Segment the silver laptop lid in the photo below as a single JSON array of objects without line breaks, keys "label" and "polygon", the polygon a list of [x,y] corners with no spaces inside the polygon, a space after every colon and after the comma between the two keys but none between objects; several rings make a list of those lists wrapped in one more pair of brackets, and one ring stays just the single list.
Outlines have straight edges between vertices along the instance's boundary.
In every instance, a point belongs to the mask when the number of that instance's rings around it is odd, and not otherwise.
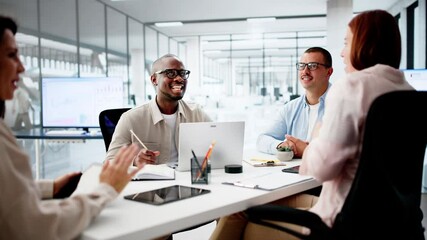
[{"label": "silver laptop lid", "polygon": [[192,155],[191,149],[195,152],[196,156],[200,158],[199,161],[202,161],[208,150],[212,142],[215,141],[215,145],[212,151],[210,159],[211,167],[213,169],[224,168],[225,165],[232,164],[242,164],[243,156],[244,134],[245,122],[241,121],[236,122],[208,122],[186,123],[181,123],[179,127],[179,138],[178,161],[177,171],[189,171]]}]

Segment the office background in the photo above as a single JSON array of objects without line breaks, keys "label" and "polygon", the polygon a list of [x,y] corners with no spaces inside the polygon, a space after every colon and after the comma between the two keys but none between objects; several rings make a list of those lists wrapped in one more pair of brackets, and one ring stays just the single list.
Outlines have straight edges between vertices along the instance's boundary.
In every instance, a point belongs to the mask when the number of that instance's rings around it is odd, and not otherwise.
[{"label": "office background", "polygon": [[[16,37],[20,50],[20,57],[26,69],[23,79],[24,87],[31,101],[30,119],[34,127],[40,127],[42,120],[41,79],[45,77],[119,77],[123,79],[124,105],[133,106],[142,104],[155,95],[149,79],[149,69],[152,62],[163,54],[172,53],[180,57],[191,72],[185,100],[200,103],[215,121],[246,120],[245,144],[249,146],[254,144],[259,131],[267,125],[277,109],[293,96],[304,91],[298,82],[295,64],[304,50],[312,46],[321,46],[331,51],[334,63],[334,72],[331,81],[336,81],[344,74],[342,60],[339,55],[342,48],[346,24],[353,15],[364,10],[379,8],[387,10],[395,16],[401,29],[403,54],[401,69],[426,69],[426,0],[383,0],[379,1],[357,0],[309,0],[298,4],[289,0],[269,0],[265,1],[225,0],[208,1],[188,0],[183,1],[159,0],[0,0],[0,13],[14,17],[21,26]],[[71,170],[83,170],[93,162],[101,162],[106,154],[102,140],[88,140],[58,141],[42,141],[41,153],[43,161],[41,177],[55,177]],[[34,162],[35,148],[32,140],[19,140]],[[14,103],[10,100],[7,104],[6,122],[13,127],[15,116],[11,110]]]}]

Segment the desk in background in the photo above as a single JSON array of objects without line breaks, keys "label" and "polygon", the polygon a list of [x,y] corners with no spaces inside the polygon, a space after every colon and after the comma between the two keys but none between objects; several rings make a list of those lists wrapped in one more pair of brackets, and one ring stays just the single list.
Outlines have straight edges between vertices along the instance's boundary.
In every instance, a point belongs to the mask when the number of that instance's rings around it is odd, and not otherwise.
[{"label": "desk in background", "polygon": [[29,130],[24,130],[14,131],[14,134],[17,139],[26,140],[34,140],[34,148],[35,170],[35,179],[40,179],[40,166],[42,162],[42,155],[41,146],[43,140],[56,140],[61,141],[67,142],[65,141],[71,142],[74,140],[79,141],[84,140],[102,139],[101,133],[93,134],[84,134],[72,135],[68,134],[60,135],[52,135],[46,134],[46,130],[42,128],[34,128]]},{"label": "desk in background", "polygon": [[[243,174],[226,174],[223,169],[212,169],[211,182],[207,185],[191,185],[190,172],[176,172],[176,179],[169,181],[141,181],[131,182],[125,189],[118,198],[108,205],[87,229],[80,236],[80,240],[105,240],[150,239],[172,233],[234,213],[245,210],[250,207],[267,203],[316,187],[320,185],[317,181],[311,180],[294,184],[272,191],[252,189],[221,184],[225,181],[239,180],[273,171],[281,171],[284,166],[268,167],[255,167],[243,162]],[[192,198],[157,206],[126,200],[122,197],[126,195],[160,188],[177,184],[196,187],[212,190],[210,193]],[[299,165],[300,161],[290,161],[287,167]]]}]

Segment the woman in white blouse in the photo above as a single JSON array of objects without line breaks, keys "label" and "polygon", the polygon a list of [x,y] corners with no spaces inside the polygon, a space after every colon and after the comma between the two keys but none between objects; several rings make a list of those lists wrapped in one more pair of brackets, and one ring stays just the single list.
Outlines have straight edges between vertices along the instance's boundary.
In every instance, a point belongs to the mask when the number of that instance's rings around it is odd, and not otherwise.
[{"label": "woman in white blouse", "polygon": [[19,74],[25,70],[19,58],[18,50],[14,35],[17,30],[17,25],[11,18],[0,16],[0,239],[72,239],[77,237],[99,213],[106,204],[116,198],[138,170],[138,168],[128,174],[128,168],[139,149],[134,145],[122,148],[114,161],[106,161],[100,175],[100,184],[89,194],[76,195],[65,199],[55,200],[45,200],[53,197],[75,176],[80,173],[72,173],[59,178],[53,181],[34,181],[32,175],[28,156],[20,149],[12,132],[6,125],[3,119],[5,110],[5,100],[11,100],[19,79]]}]

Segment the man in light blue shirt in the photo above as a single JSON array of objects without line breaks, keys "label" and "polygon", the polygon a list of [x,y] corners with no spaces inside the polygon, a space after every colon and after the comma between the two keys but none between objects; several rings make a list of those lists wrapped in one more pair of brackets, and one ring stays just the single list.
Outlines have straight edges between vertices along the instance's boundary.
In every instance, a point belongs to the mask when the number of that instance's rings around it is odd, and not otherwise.
[{"label": "man in light blue shirt", "polygon": [[[264,132],[260,134],[257,140],[257,149],[259,151],[271,154],[276,154],[278,147],[292,147],[295,157],[301,157],[305,147],[311,139],[312,131],[317,122],[321,121],[324,111],[324,101],[328,90],[330,86],[329,79],[333,72],[331,54],[326,50],[320,47],[312,47],[305,51],[300,60],[296,65],[299,72],[299,80],[305,91],[301,96],[285,104],[276,117],[273,124]],[[286,139],[286,135],[291,135],[306,144],[298,144],[298,146],[293,142]]]}]

